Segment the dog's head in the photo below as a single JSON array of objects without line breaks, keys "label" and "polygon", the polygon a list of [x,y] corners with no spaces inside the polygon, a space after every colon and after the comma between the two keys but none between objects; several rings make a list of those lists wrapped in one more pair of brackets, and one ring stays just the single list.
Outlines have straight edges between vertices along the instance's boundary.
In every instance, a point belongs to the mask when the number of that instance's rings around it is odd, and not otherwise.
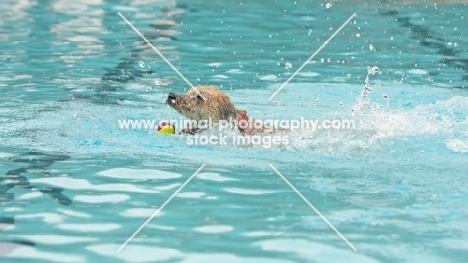
[{"label": "dog's head", "polygon": [[219,89],[213,86],[200,86],[191,88],[186,94],[181,94],[169,93],[166,103],[180,113],[190,119],[199,121],[202,120],[207,120],[211,117],[213,121],[236,119],[236,109],[228,96],[220,91]]}]

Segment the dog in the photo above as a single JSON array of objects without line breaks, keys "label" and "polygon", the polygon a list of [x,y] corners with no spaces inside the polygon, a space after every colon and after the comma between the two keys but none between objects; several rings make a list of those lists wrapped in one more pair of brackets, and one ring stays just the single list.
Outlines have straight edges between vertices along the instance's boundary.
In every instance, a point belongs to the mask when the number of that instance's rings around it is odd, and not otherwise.
[{"label": "dog", "polygon": [[[251,125],[256,122],[254,119],[247,116],[247,111],[238,109],[234,105],[231,101],[230,97],[222,92],[215,86],[197,86],[192,88],[185,94],[176,94],[172,92],[168,94],[166,104],[173,108],[178,112],[186,117],[192,122],[197,123],[201,121],[206,121],[210,119],[215,123],[219,123],[219,121],[227,121],[232,124],[234,124],[243,135],[250,135],[259,134],[267,132],[274,132],[277,130],[273,127],[268,125]],[[201,130],[195,125],[190,125],[182,130],[178,134],[184,134],[188,133],[193,134]]]}]

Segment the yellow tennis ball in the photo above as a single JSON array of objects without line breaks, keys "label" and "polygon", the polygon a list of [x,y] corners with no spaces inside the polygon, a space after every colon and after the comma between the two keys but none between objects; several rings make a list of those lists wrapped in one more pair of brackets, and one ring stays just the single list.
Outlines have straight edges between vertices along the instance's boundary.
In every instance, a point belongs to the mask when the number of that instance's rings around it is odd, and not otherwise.
[{"label": "yellow tennis ball", "polygon": [[162,123],[162,124],[158,126],[158,134],[175,134],[175,129],[174,125],[170,124]]}]

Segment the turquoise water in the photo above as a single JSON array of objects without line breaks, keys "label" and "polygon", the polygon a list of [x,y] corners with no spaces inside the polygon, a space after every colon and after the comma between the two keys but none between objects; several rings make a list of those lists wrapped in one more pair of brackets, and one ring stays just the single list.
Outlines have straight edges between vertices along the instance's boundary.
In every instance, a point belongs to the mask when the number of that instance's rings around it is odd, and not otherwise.
[{"label": "turquoise water", "polygon": [[[0,50],[1,67],[0,82],[0,262],[438,262],[466,262],[468,258],[468,187],[468,98],[467,94],[468,64],[466,21],[467,5],[463,3],[410,2],[386,3],[369,2],[237,1],[57,1],[7,1],[1,5]],[[179,114],[164,104],[169,92],[183,93],[190,87],[118,16],[119,11],[152,42],[192,84],[216,84],[240,108],[256,119],[354,119],[358,126],[351,130],[323,130],[289,135],[290,144],[270,147],[229,145],[187,145],[188,135],[164,136],[142,129],[119,129],[118,119],[180,119]],[[353,13],[358,14],[272,100],[268,99]],[[118,253],[118,248],[204,164],[203,169]],[[353,250],[269,165],[274,166],[358,251]],[[379,67],[379,73],[370,76],[371,93],[362,98],[368,67]],[[217,131],[210,130],[203,134],[214,135]]]}]

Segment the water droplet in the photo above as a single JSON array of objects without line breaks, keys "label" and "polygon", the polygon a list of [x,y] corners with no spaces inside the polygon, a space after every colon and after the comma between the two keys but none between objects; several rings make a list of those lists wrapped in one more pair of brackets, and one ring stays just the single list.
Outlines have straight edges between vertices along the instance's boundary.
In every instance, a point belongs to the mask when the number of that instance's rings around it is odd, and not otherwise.
[{"label": "water droplet", "polygon": [[448,42],[447,45],[450,46],[452,45],[452,42]]},{"label": "water droplet", "polygon": [[348,73],[347,76],[347,78],[351,78],[351,74]]},{"label": "water droplet", "polygon": [[324,59],[322,59],[324,58],[320,59],[321,63],[324,63]]},{"label": "water droplet", "polygon": [[315,97],[314,96],[313,101],[317,101],[318,99],[319,98]]},{"label": "water droplet", "polygon": [[455,47],[459,46],[458,45],[456,42],[452,45]]},{"label": "water droplet", "polygon": [[369,47],[370,51],[376,52],[374,51],[376,51],[373,45],[371,44],[369,44]]},{"label": "water droplet", "polygon": [[367,68],[368,70],[368,74],[372,74],[372,75],[378,72],[379,70],[377,66],[372,67],[372,68],[368,66]]},{"label": "water droplet", "polygon": [[278,65],[276,66],[280,66],[280,62],[275,63]]},{"label": "water droplet", "polygon": [[308,35],[312,35],[311,34],[313,30],[311,29],[309,29],[308,34]]},{"label": "water droplet", "polygon": [[201,81],[200,80],[200,78],[197,78],[197,82]]},{"label": "water droplet", "polygon": [[141,68],[144,68],[145,66],[145,62],[141,61],[139,61],[138,64]]},{"label": "water droplet", "polygon": [[269,37],[270,38],[273,36],[270,34]]},{"label": "water droplet", "polygon": [[356,35],[356,37],[360,38],[358,37],[362,36],[358,33]]},{"label": "water droplet", "polygon": [[159,85],[157,86],[161,85],[161,80],[159,79],[155,79],[154,81],[155,85]]},{"label": "water droplet", "polygon": [[324,6],[328,9],[332,7],[332,4],[330,3],[328,3]]},{"label": "water droplet", "polygon": [[152,87],[151,86],[147,86],[146,88],[146,92],[148,92],[152,90]]},{"label": "water droplet", "polygon": [[288,69],[292,68],[292,64],[290,62],[286,62],[285,64],[285,68]]}]

